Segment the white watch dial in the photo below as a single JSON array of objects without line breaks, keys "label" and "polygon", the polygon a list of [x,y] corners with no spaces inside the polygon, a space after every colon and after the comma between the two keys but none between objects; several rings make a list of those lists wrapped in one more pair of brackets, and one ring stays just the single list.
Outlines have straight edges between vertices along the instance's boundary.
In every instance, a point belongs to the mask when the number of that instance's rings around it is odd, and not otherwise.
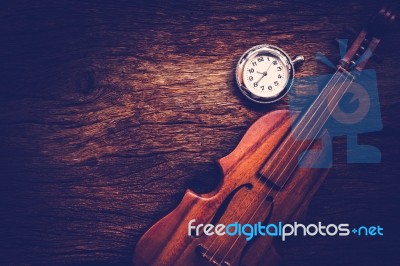
[{"label": "white watch dial", "polygon": [[278,58],[271,54],[267,54],[263,55],[258,55],[254,56],[247,61],[244,66],[243,71],[243,82],[245,86],[252,94],[256,96],[261,97],[271,98],[279,95],[285,88],[287,84],[288,80],[288,69],[286,65]]}]

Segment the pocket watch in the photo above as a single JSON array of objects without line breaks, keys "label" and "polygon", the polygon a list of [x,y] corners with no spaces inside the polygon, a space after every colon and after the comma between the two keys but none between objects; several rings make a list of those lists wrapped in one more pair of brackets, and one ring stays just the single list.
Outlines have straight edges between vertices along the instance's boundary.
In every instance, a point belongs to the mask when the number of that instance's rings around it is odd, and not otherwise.
[{"label": "pocket watch", "polygon": [[236,69],[236,80],[239,88],[246,97],[255,102],[265,104],[274,102],[282,98],[289,91],[293,84],[293,80],[296,67],[304,62],[304,56],[296,56],[293,60],[281,49],[275,46],[266,44],[261,44],[251,48],[244,53],[239,60]]}]

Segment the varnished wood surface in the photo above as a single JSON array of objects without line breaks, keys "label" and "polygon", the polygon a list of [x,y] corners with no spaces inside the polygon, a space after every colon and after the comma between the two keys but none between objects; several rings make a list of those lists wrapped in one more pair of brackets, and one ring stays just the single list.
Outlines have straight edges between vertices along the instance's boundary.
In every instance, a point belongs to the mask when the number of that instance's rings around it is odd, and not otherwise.
[{"label": "varnished wood surface", "polygon": [[[265,107],[254,106],[241,97],[235,85],[233,71],[236,61],[245,50],[256,44],[269,43],[281,47],[291,55],[302,54],[308,59],[297,77],[331,73],[330,69],[314,60],[316,52],[322,52],[334,60],[338,59],[338,47],[331,42],[338,37],[349,37],[342,31],[342,25],[361,26],[381,6],[374,1],[298,1],[250,2],[192,1],[188,2],[88,1],[10,1],[0,3],[0,146],[1,150],[0,171],[1,210],[0,229],[1,242],[0,263],[6,265],[43,264],[56,265],[129,265],[138,239],[152,224],[176,207],[188,186],[198,192],[210,191],[218,182],[220,175],[215,161],[232,151],[246,130],[255,120],[268,111],[286,107],[287,100]],[[285,265],[378,265],[395,265],[399,260],[397,220],[399,196],[398,162],[399,154],[399,99],[400,71],[398,67],[400,36],[398,31],[383,41],[377,52],[385,58],[382,64],[370,64],[377,72],[383,127],[381,132],[362,134],[361,141],[378,147],[382,153],[382,163],[365,165],[347,164],[345,138],[341,137],[334,140],[334,167],[311,204],[306,222],[366,224],[383,226],[386,234],[381,238],[298,238],[285,242],[282,249]]]},{"label": "varnished wood surface", "polygon": [[[179,206],[157,223],[140,239],[135,249],[134,258],[134,265],[195,265],[200,266],[217,265],[264,265],[271,266],[278,265],[281,259],[276,252],[276,247],[272,237],[256,237],[249,241],[244,238],[238,238],[230,236],[207,236],[203,234],[192,237],[188,236],[188,225],[194,218],[193,225],[203,224],[228,224],[235,222],[242,224],[271,223],[276,224],[280,222],[287,223],[302,220],[312,197],[323,182],[329,170],[325,168],[297,168],[291,176],[291,180],[281,189],[274,187],[258,174],[260,168],[291,127],[292,117],[289,111],[281,110],[271,112],[257,120],[248,130],[236,148],[228,155],[219,160],[223,175],[221,182],[215,192],[201,195],[196,195],[190,191],[186,192]],[[312,163],[325,161],[328,154],[327,149],[323,149],[320,141],[313,144],[312,149],[322,151],[318,153],[310,153],[303,159],[307,162]],[[288,159],[284,163],[289,164]]]}]

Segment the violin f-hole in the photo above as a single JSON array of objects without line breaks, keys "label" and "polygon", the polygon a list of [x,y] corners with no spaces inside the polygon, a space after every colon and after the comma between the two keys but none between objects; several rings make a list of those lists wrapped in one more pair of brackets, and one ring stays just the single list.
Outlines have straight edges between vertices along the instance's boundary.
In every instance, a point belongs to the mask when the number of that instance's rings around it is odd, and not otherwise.
[{"label": "violin f-hole", "polygon": [[[274,203],[273,198],[272,196],[267,196],[269,197],[266,197],[265,201],[270,203],[271,205],[267,216],[262,223],[263,226],[267,225],[269,220],[271,219],[274,207]],[[257,236],[247,243],[243,249],[241,256],[239,261],[241,262],[246,253],[251,247],[254,244],[255,240],[259,238],[261,236]],[[242,265],[241,263],[240,265]]]},{"label": "violin f-hole", "polygon": [[216,225],[219,221],[227,209],[229,205],[229,204],[233,198],[242,188],[246,188],[250,191],[253,187],[253,185],[249,183],[247,183],[239,186],[230,193],[225,199],[221,205],[216,212],[213,218],[210,223],[214,225]]}]

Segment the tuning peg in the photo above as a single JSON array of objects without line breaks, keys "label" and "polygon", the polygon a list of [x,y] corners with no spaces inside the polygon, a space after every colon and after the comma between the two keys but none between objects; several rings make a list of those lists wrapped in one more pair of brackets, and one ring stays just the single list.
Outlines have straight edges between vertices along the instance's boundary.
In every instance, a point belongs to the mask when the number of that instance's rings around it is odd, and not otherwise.
[{"label": "tuning peg", "polygon": [[[354,36],[354,39],[358,34],[358,32],[353,28],[349,26],[344,26],[343,28],[345,32],[349,33]],[[382,63],[383,62],[383,58],[379,55],[374,52],[371,58],[376,62],[378,63]],[[342,41],[341,40],[336,38],[335,41],[339,46],[343,46],[342,45],[346,47],[348,45]],[[363,46],[359,49],[365,49],[367,48]]]},{"label": "tuning peg", "polygon": [[387,24],[393,24],[397,19],[397,14],[393,13],[392,11],[385,7],[384,7],[379,11],[378,15],[380,15],[385,19]]}]

